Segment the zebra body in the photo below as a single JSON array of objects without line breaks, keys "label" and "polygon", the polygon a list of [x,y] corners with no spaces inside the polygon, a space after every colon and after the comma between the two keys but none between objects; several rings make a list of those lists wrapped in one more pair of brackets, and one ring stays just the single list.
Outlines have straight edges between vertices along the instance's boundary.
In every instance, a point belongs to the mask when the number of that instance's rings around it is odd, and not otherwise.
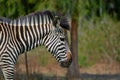
[{"label": "zebra body", "polygon": [[[36,47],[40,45],[45,45],[48,51],[56,58],[59,63],[60,61],[61,66],[66,67],[67,67],[70,65],[71,61],[71,54],[69,48],[67,44],[63,39],[65,39],[64,33],[62,28],[59,26],[63,24],[61,22],[59,25],[59,22],[54,25],[54,16],[49,11],[45,11],[43,12],[39,12],[33,13],[29,15],[12,20],[5,18],[1,18],[0,21],[0,65],[2,69],[5,79],[6,80],[13,80],[14,70],[14,64],[15,64],[17,60],[19,55]],[[60,22],[62,21],[63,23],[62,19]]]}]

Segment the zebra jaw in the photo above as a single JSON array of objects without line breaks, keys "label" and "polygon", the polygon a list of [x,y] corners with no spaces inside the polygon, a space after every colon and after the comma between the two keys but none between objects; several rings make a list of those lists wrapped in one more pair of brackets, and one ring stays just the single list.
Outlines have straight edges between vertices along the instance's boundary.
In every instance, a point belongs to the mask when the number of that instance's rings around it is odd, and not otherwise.
[{"label": "zebra jaw", "polygon": [[72,61],[72,56],[71,52],[67,52],[66,55],[67,53],[67,59],[63,61],[60,62],[60,66],[66,68],[68,68],[70,65]]}]

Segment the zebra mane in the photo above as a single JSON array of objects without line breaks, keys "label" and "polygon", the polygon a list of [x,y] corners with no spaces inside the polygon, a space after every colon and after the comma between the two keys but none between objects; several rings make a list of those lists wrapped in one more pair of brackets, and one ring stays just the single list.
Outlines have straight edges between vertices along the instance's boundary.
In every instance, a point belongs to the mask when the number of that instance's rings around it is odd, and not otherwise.
[{"label": "zebra mane", "polygon": [[[60,22],[60,26],[65,29],[70,30],[70,27],[68,19],[64,17],[61,17],[61,15],[55,14],[55,13],[48,10],[44,11],[40,11],[31,13],[25,16],[25,17],[29,17],[37,15],[47,15],[52,19],[55,26],[56,26],[57,22],[58,19]],[[57,19],[56,17],[57,15]]]},{"label": "zebra mane", "polygon": [[23,19],[27,17],[30,17],[38,15],[46,15],[50,17],[52,20],[54,18],[52,14],[53,13],[48,10],[44,11],[40,11],[34,12],[24,16],[17,18],[18,19]]},{"label": "zebra mane", "polygon": [[[46,15],[50,17],[53,21],[54,25],[56,26],[57,23],[58,25],[58,20],[60,25],[60,26],[65,29],[70,30],[70,27],[69,22],[66,17],[62,17],[59,13],[59,15],[52,12],[48,10],[44,11],[42,11],[34,12],[24,16],[20,17],[14,20],[23,19],[27,18],[25,17],[30,17],[38,15]],[[13,20],[8,18],[3,17],[0,17],[0,22],[1,22],[9,23]],[[56,18],[56,16],[57,16],[57,17]]]},{"label": "zebra mane", "polygon": [[52,19],[53,19],[53,15],[52,12],[51,12],[48,10],[44,11],[40,11],[29,14],[28,16],[32,16],[41,14],[42,15],[47,15]]},{"label": "zebra mane", "polygon": [[3,17],[0,17],[0,22],[10,23],[11,21],[11,19]]}]

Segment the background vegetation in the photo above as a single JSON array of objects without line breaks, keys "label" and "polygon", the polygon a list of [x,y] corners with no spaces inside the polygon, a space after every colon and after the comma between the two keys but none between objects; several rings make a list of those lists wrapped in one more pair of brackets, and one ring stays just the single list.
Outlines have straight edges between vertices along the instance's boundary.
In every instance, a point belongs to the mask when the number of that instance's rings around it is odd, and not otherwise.
[{"label": "background vegetation", "polygon": [[[73,17],[77,19],[78,21],[78,62],[79,66],[83,67],[87,67],[91,66],[101,60],[107,59],[109,61],[113,61],[120,62],[120,20],[120,0],[77,0],[78,2],[78,6],[76,6],[76,2],[74,5],[74,0],[0,0],[0,17],[7,17],[13,19],[18,17],[23,16],[29,13],[42,10],[49,10],[57,12],[60,12],[67,15],[69,18]],[[39,58],[40,64],[44,66],[48,64],[49,60],[50,59],[46,60],[46,58],[48,58],[52,59],[51,57],[47,57],[50,55],[42,54],[41,53],[42,57]],[[39,52],[39,49],[44,49],[43,46],[42,48],[38,48],[29,53],[36,54],[40,53]],[[45,51],[43,51],[43,53],[48,53]]]}]

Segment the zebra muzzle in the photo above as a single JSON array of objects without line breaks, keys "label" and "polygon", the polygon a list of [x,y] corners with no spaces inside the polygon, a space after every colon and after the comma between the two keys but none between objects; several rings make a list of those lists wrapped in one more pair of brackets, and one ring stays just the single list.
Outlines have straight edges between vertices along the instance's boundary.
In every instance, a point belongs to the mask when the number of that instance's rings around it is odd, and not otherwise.
[{"label": "zebra muzzle", "polygon": [[66,68],[68,68],[70,65],[72,61],[72,56],[71,52],[67,52],[67,59],[63,61],[60,62],[60,66]]}]

